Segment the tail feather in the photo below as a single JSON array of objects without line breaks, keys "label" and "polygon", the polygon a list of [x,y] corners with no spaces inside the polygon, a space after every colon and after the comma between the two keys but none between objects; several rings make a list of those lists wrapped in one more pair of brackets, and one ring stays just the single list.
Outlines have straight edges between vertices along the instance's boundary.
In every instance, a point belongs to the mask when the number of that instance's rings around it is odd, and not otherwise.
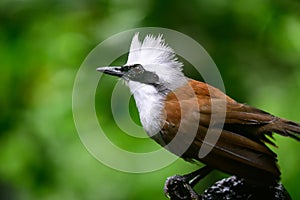
[{"label": "tail feather", "polygon": [[279,118],[273,125],[276,125],[273,127],[275,127],[273,131],[284,136],[287,136],[296,139],[298,141],[300,141],[300,124],[295,122]]}]

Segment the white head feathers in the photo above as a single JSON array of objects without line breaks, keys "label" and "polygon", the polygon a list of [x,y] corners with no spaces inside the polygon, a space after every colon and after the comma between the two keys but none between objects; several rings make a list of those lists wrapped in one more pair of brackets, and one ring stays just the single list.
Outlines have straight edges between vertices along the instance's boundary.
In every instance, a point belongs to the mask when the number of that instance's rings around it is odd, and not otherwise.
[{"label": "white head feathers", "polygon": [[133,38],[131,44],[127,64],[140,64],[144,65],[151,64],[170,64],[173,66],[172,67],[176,68],[181,71],[182,63],[178,62],[174,50],[167,45],[162,37],[162,35],[159,35],[156,37],[152,35],[147,35],[143,41],[143,42],[139,41],[139,33],[136,33]]},{"label": "white head feathers", "polygon": [[152,35],[147,35],[142,42],[139,39],[139,35],[140,34],[136,33],[133,38],[131,44],[127,62],[126,65],[141,64],[145,69],[145,70],[153,72],[157,74],[159,78],[161,83],[163,84],[168,88],[172,90],[182,85],[185,80],[183,73],[181,72],[183,64],[179,62],[173,49],[166,44],[161,34],[156,37]]}]

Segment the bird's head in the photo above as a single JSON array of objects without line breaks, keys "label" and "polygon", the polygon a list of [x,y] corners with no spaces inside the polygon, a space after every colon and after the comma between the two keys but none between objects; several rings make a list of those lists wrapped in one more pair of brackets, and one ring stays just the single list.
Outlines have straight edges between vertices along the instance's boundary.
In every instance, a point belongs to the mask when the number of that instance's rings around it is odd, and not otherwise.
[{"label": "bird's head", "polygon": [[182,63],[178,61],[174,50],[167,45],[161,35],[156,37],[152,35],[147,35],[142,42],[139,39],[139,35],[138,33],[134,35],[132,40],[129,52],[128,59],[126,64],[122,66],[116,66],[100,67],[96,70],[104,73],[122,78],[132,91],[133,91],[141,86],[147,86],[147,88],[152,87],[158,90],[164,88],[164,89],[173,90],[180,86],[184,84],[185,80],[184,74],[182,72]]}]

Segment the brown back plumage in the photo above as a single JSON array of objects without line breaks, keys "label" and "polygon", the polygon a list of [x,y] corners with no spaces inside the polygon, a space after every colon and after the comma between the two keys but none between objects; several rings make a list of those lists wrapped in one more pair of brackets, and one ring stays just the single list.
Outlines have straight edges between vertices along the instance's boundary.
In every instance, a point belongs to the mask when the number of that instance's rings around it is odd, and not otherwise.
[{"label": "brown back plumage", "polygon": [[[191,134],[188,127],[195,121],[198,125],[196,135],[192,142],[184,140],[189,137],[183,137],[174,145],[168,147],[170,151],[182,157],[187,160],[198,160],[208,165],[225,172],[236,175],[258,185],[267,185],[272,184],[278,181],[280,177],[280,172],[277,163],[276,154],[271,151],[264,143],[275,144],[266,136],[272,136],[272,131],[285,136],[290,136],[299,140],[298,134],[300,133],[300,124],[282,119],[260,110],[243,104],[238,103],[217,89],[204,83],[193,80],[189,80],[189,85],[186,85],[168,94],[166,98],[164,108],[165,123],[160,133],[160,137],[154,138],[163,146],[171,141],[175,136],[179,130],[185,135]],[[198,156],[199,149],[203,143],[208,128],[210,124],[212,112],[211,105],[211,101],[217,101],[226,99],[226,116],[224,125],[218,141],[214,146],[205,140],[205,144],[213,147],[212,151],[205,157],[200,159]],[[184,145],[188,145],[187,149],[182,156],[178,149],[182,149]],[[213,132],[221,129],[217,122],[215,126],[211,127]],[[200,113],[200,121],[194,120],[193,117],[195,113]],[[218,122],[218,116],[223,117],[217,110],[215,114],[216,120],[213,121]]]}]

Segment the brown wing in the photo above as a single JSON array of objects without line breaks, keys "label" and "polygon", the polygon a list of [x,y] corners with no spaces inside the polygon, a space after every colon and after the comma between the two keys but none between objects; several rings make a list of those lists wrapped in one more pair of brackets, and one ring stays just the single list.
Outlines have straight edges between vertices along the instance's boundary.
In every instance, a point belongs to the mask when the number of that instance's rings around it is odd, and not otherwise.
[{"label": "brown wing", "polygon": [[[161,132],[161,137],[166,144],[173,140],[178,131],[186,137],[181,137],[179,141],[167,148],[172,152],[180,156],[183,149],[188,148],[182,155],[185,159],[192,159],[199,160],[209,165],[228,173],[243,177],[250,181],[260,184],[269,184],[279,180],[280,172],[276,164],[276,154],[271,151],[263,142],[273,143],[265,135],[271,135],[273,131],[281,133],[288,133],[292,131],[285,131],[283,126],[280,125],[281,132],[278,127],[274,126],[280,119],[258,109],[242,104],[238,103],[224,94],[219,90],[204,83],[191,80],[189,85],[184,86],[181,90],[176,90],[168,95],[165,104],[165,112],[166,122]],[[226,99],[226,116],[224,125],[217,143],[212,144],[204,139],[211,120],[211,115],[214,114],[214,121],[218,122],[218,117],[220,117],[220,122],[223,113],[217,109],[212,112],[211,105],[212,101],[217,102],[223,99]],[[203,143],[208,146],[213,147],[212,151],[205,157],[201,159],[198,157],[199,149]],[[194,122],[199,124],[195,137],[192,141],[188,139],[191,133],[190,127]],[[220,124],[216,123],[214,127],[210,127],[216,131],[219,130]],[[196,120],[197,113],[200,114],[200,122]],[[296,130],[300,127],[292,126]]]}]

